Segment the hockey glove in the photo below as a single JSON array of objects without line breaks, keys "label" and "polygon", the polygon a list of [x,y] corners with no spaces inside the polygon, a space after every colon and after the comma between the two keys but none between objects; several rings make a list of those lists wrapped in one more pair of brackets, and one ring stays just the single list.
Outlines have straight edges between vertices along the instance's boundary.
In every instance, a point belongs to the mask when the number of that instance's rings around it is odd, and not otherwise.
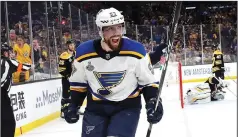
[{"label": "hockey glove", "polygon": [[71,103],[70,103],[67,110],[64,112],[64,117],[66,121],[66,122],[70,124],[75,123],[79,120],[78,107]]},{"label": "hockey glove", "polygon": [[162,50],[168,47],[169,46],[165,43],[161,43],[159,46],[160,49]]},{"label": "hockey glove", "polygon": [[67,112],[68,111],[68,107],[71,102],[71,100],[66,98],[67,99],[63,98],[61,100],[61,118],[64,118],[64,112]]},{"label": "hockey glove", "polygon": [[156,98],[152,98],[146,103],[147,117],[147,121],[150,123],[155,124],[157,123],[162,119],[163,115],[163,107],[161,99],[159,99],[158,105],[156,109],[155,111],[155,109],[157,100]]}]

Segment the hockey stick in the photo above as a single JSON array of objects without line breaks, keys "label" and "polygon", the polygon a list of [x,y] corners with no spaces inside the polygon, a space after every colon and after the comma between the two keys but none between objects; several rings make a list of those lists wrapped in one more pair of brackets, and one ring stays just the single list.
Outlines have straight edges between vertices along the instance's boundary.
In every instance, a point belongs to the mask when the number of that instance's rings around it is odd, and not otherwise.
[{"label": "hockey stick", "polygon": [[[166,61],[163,69],[162,70],[159,86],[157,97],[157,101],[155,109],[157,108],[159,101],[159,97],[160,99],[161,92],[163,85],[168,64],[169,56],[172,46],[175,33],[176,33],[178,22],[180,15],[181,8],[182,4],[182,1],[177,1],[176,3],[175,1],[174,9],[172,15],[172,22],[170,27],[171,29],[170,28],[169,39],[169,44],[167,50],[166,57]],[[150,137],[150,136],[152,129],[153,124],[151,123],[150,122],[146,137]]]},{"label": "hockey stick", "polygon": [[227,87],[226,88],[230,93],[231,91],[231,95],[232,94],[236,97],[238,96]]},{"label": "hockey stick", "polygon": [[225,73],[233,82],[237,84],[237,82],[231,78],[232,77],[228,75],[226,71]]}]

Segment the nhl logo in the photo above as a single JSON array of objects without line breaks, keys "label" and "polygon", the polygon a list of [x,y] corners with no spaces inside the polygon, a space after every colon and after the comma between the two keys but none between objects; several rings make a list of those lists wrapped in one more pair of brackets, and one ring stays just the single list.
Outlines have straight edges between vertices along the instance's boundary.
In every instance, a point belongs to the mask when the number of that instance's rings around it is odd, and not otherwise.
[{"label": "nhl logo", "polygon": [[86,69],[89,71],[93,71],[94,70],[94,66],[90,63],[92,62],[88,62],[88,66],[87,64]]},{"label": "nhl logo", "polygon": [[106,54],[106,59],[110,59],[110,54]]}]

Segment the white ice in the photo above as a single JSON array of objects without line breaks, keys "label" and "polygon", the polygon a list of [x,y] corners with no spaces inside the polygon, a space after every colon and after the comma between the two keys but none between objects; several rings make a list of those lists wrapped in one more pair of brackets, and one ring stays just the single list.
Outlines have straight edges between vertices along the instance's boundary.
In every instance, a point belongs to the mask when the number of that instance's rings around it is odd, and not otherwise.
[{"label": "white ice", "polygon": [[[163,100],[164,110],[164,116],[162,120],[158,124],[154,125],[152,130],[151,137],[237,137],[237,130],[237,97],[234,95],[237,95],[237,90],[235,82],[230,80],[230,84],[229,88],[233,93],[226,89],[227,92],[225,100],[221,101],[213,102],[207,104],[191,105],[190,106],[186,105],[184,109],[181,109],[179,101],[178,86],[176,85],[169,85],[169,87],[164,87],[161,95]],[[79,121],[75,124],[67,124],[64,120],[59,118],[29,132],[21,137],[81,137],[82,116]],[[139,125],[137,130],[136,137],[145,137],[149,125],[146,119],[145,109],[143,109],[141,113],[141,117],[139,123]],[[198,83],[190,83],[183,86],[184,91],[190,87]]]}]

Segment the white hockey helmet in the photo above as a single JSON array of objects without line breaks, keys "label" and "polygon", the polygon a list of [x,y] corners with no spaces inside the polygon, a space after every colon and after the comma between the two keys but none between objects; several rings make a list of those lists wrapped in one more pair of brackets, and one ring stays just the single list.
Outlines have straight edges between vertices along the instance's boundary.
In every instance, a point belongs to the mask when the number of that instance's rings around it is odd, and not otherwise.
[{"label": "white hockey helmet", "polygon": [[[125,26],[124,16],[121,13],[121,12],[114,8],[109,8],[107,9],[102,9],[97,13],[96,18],[96,24],[99,30],[99,34],[103,39],[102,29],[103,27],[115,25],[124,23]],[[125,30],[123,30],[123,33],[125,33]]]}]

